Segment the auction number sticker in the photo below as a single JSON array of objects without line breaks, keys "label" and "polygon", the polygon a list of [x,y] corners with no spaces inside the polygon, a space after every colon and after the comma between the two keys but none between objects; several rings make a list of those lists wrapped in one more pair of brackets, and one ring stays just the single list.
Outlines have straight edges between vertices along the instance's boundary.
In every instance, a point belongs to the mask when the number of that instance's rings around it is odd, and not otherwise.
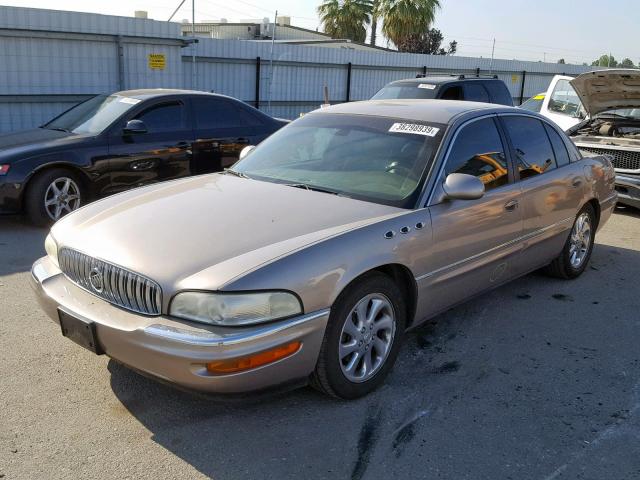
[{"label": "auction number sticker", "polygon": [[418,88],[425,89],[434,90],[436,87],[436,85],[432,84],[426,84],[422,83],[418,85]]},{"label": "auction number sticker", "polygon": [[426,125],[419,124],[405,123],[395,123],[389,128],[388,132],[399,133],[405,133],[421,135],[426,136],[433,137],[439,132],[439,128],[434,127]]}]

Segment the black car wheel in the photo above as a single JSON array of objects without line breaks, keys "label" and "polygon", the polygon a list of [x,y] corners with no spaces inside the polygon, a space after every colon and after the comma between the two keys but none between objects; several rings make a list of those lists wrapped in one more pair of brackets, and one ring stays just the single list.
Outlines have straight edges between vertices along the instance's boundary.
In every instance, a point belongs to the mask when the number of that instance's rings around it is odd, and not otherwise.
[{"label": "black car wheel", "polygon": [[31,222],[39,226],[48,226],[61,218],[65,215],[79,208],[85,200],[85,196],[80,178],[73,172],[63,169],[51,169],[38,174],[29,184],[25,196],[25,210]]},{"label": "black car wheel", "polygon": [[350,399],[365,395],[379,386],[384,380],[395,361],[403,338],[406,320],[405,303],[402,294],[395,283],[388,276],[381,273],[370,273],[347,288],[338,298],[332,308],[316,368],[312,376],[312,385],[323,392],[339,398]]}]

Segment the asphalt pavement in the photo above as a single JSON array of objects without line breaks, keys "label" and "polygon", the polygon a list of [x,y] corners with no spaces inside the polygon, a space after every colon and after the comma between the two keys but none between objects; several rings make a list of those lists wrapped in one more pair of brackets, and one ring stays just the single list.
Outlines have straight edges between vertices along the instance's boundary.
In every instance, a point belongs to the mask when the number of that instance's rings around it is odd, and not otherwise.
[{"label": "asphalt pavement", "polygon": [[40,311],[28,284],[30,266],[44,251],[45,230],[29,227],[16,217],[0,217],[0,479],[160,478],[271,479],[552,479],[640,479],[640,212],[618,211],[599,234],[590,267],[577,281],[560,281],[534,273],[449,311],[408,335],[392,374],[382,388],[366,398],[350,402],[333,400],[307,388],[257,402],[222,404],[173,389],[143,377],[102,356],[96,356],[62,337],[58,327]]}]

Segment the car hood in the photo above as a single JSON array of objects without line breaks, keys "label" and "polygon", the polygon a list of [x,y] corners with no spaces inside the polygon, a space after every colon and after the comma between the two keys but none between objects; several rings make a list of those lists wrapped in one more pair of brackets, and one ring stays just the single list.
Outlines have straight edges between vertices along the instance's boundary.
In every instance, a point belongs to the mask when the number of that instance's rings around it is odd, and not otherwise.
[{"label": "car hood", "polygon": [[9,161],[14,155],[19,159],[33,151],[38,149],[45,148],[67,143],[68,140],[76,139],[80,135],[66,132],[41,128],[27,130],[4,134],[0,134],[0,158],[7,158]]},{"label": "car hood", "polygon": [[640,107],[640,70],[626,69],[609,69],[611,70],[594,71],[581,74],[570,82],[578,94],[586,111],[591,117],[607,110]]},{"label": "car hood", "polygon": [[159,283],[165,293],[188,288],[217,289],[242,274],[289,253],[321,240],[382,218],[404,214],[407,210],[277,184],[219,174],[212,174],[169,182],[113,196],[89,205],[69,215],[54,225],[52,232],[60,247],[69,247],[144,275]]}]

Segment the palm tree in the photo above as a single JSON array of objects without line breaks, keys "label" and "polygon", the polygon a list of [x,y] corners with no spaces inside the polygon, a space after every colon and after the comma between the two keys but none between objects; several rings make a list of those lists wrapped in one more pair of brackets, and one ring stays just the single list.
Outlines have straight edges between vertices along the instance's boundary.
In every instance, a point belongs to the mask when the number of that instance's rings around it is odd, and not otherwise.
[{"label": "palm tree", "polygon": [[378,18],[376,12],[378,8],[379,0],[373,0],[371,10],[370,16],[371,20],[371,30],[370,45],[375,46],[376,44],[377,26],[377,22]]},{"label": "palm tree", "polygon": [[333,38],[343,38],[350,39],[357,42],[364,42],[366,38],[366,26],[370,21],[370,16],[372,12],[372,0],[325,0],[317,9],[319,15],[325,32]]},{"label": "palm tree", "polygon": [[379,0],[376,11],[374,13],[377,17],[383,20],[382,32],[389,39],[402,51],[403,45],[416,35],[424,33],[434,21],[436,10],[440,8],[440,0]]}]

